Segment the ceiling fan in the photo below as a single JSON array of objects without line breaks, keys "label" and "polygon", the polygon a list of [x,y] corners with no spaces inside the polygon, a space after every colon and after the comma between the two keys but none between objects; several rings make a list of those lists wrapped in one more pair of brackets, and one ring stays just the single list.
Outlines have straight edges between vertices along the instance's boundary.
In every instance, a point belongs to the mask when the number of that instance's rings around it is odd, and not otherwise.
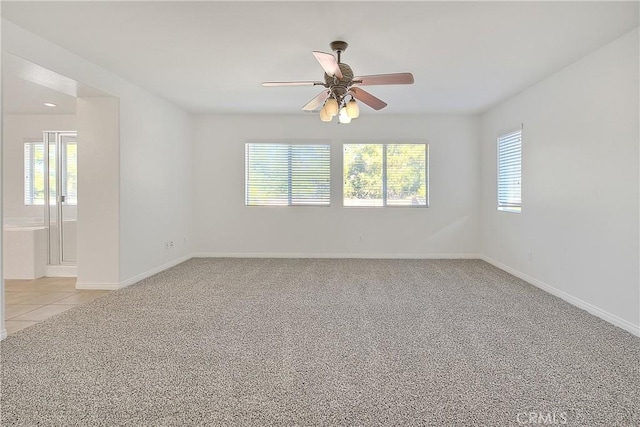
[{"label": "ceiling fan", "polygon": [[[384,102],[358,86],[375,85],[412,84],[414,80],[412,73],[398,73],[361,76],[355,76],[350,66],[341,62],[341,55],[349,45],[343,41],[334,41],[329,45],[336,55],[313,50],[313,54],[325,71],[324,81],[263,82],[262,85],[267,87],[280,86],[325,86],[324,90],[305,105],[302,110],[312,112],[319,111],[321,121],[330,122],[337,114],[339,123],[348,123],[359,116],[359,109],[356,99],[376,110],[380,110],[388,105]],[[346,100],[350,95],[350,100]]]}]

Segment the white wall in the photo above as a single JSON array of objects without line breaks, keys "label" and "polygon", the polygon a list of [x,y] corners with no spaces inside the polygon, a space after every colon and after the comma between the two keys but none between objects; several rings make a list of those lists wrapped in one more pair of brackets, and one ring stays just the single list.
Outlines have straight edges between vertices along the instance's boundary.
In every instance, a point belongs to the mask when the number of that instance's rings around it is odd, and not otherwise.
[{"label": "white wall", "polygon": [[[119,187],[119,212],[108,218],[99,218],[109,230],[117,223],[119,230],[119,257],[109,269],[118,273],[116,283],[101,283],[105,287],[116,287],[126,285],[185,258],[191,253],[189,220],[191,216],[191,158],[192,128],[189,114],[163,99],[152,94],[108,71],[3,19],[2,26],[2,40],[3,50],[119,98],[119,163],[112,166],[120,170],[117,179],[111,176],[101,180],[96,176],[90,181],[98,183],[93,190],[96,194]],[[94,242],[89,256],[100,258],[100,242]],[[99,174],[100,168],[81,171],[80,181],[87,179],[87,174]],[[164,250],[164,241],[174,239],[174,248]],[[99,278],[88,278],[86,283],[100,287]],[[104,147],[107,160],[114,147]]]},{"label": "white wall", "polygon": [[[194,221],[195,251],[200,254],[216,255],[297,256],[317,256],[386,257],[472,256],[479,252],[479,231],[477,206],[479,202],[478,121],[476,117],[452,116],[386,116],[372,112],[363,112],[360,118],[347,125],[320,122],[316,115],[203,115],[196,118],[194,160]],[[342,141],[374,141],[424,140],[430,144],[430,208],[342,208]],[[331,207],[245,207],[244,202],[244,143],[253,140],[297,140],[291,138],[325,140],[331,142],[332,158]]]},{"label": "white wall", "polygon": [[[482,203],[482,252],[488,259],[581,306],[602,317],[638,334],[639,316],[639,81],[638,29],[600,49],[486,113],[481,118]],[[496,211],[496,138],[503,131],[516,128],[524,123],[523,140],[522,214],[500,212]],[[532,252],[532,261],[528,261],[527,252]]]},{"label": "white wall", "polygon": [[[149,96],[138,96],[134,102],[121,102],[121,153],[120,157],[121,173],[121,279],[130,281],[149,271],[154,271],[159,267],[191,255],[192,178],[192,158],[193,128],[191,116],[183,111]],[[165,249],[166,241],[173,241],[173,247]]]},{"label": "white wall", "polygon": [[3,115],[3,155],[2,159],[3,165],[3,217],[37,217],[44,218],[44,206],[24,206],[24,141],[42,141],[42,132],[48,130],[76,130],[75,115]]},{"label": "white wall", "polygon": [[100,97],[83,97],[77,99],[76,108],[78,123],[78,192],[77,255],[77,284],[80,288],[103,287],[107,284],[119,284],[119,258],[120,254],[119,215],[119,139],[119,109],[118,98]]}]

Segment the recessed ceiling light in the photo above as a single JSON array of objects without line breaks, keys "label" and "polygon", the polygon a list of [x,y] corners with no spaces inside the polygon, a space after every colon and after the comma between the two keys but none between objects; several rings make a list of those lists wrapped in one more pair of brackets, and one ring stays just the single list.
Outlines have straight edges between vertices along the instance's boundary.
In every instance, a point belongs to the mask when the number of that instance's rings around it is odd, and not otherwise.
[{"label": "recessed ceiling light", "polygon": [[57,104],[48,102],[45,102],[44,105],[48,107],[57,107]]}]

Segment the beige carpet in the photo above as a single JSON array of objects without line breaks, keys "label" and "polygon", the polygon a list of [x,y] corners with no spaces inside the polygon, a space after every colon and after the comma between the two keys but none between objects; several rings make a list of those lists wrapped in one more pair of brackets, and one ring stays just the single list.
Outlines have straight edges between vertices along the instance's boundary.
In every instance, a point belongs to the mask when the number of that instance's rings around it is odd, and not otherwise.
[{"label": "beige carpet", "polygon": [[640,426],[640,339],[479,260],[194,259],[130,287],[71,310],[13,335],[0,344],[2,368],[0,425],[108,426],[275,425],[347,425],[370,426],[407,425],[481,425],[494,426],[548,424],[603,426]]}]

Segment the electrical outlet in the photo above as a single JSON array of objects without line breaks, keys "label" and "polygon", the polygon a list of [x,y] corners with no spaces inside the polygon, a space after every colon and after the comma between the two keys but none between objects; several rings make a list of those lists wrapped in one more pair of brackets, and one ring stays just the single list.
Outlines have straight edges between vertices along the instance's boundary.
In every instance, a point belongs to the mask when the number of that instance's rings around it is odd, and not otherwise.
[{"label": "electrical outlet", "polygon": [[533,262],[533,253],[529,251],[528,253],[527,251],[527,259],[529,262]]}]

